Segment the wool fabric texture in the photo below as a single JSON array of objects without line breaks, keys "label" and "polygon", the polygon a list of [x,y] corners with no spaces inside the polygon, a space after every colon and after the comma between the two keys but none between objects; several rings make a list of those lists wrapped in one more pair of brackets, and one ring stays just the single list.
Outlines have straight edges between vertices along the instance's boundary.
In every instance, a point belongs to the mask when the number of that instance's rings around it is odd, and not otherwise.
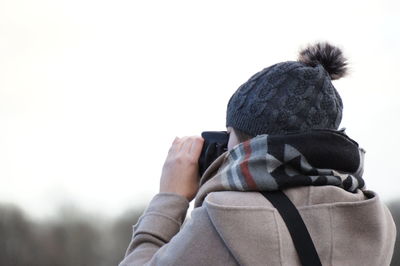
[{"label": "wool fabric texture", "polygon": [[[262,70],[254,75],[237,89],[228,102],[227,110],[226,125],[240,130],[252,136],[263,134],[278,134],[302,131],[310,129],[338,129],[342,116],[343,104],[340,96],[330,80],[342,77],[332,72],[331,68],[335,66],[337,58],[327,58],[331,60],[326,63],[326,56],[330,51],[325,48],[337,49],[331,46],[318,46],[320,54],[325,52],[323,60],[310,62],[306,60],[300,61],[289,61],[276,64]],[[339,71],[345,71],[344,67],[339,67]],[[347,64],[342,62],[340,57],[338,63]]]},{"label": "wool fabric texture", "polygon": [[[275,135],[262,134],[237,145],[216,159],[223,159],[222,163],[215,161],[206,171],[200,181],[201,187],[196,197],[195,207],[200,206],[207,194],[214,190],[235,191],[275,191],[293,187],[310,186],[336,186],[353,193],[365,189],[365,183],[362,177],[364,165],[364,149],[360,148],[357,142],[351,139],[342,131],[323,129],[315,129],[304,132]],[[213,173],[216,165],[218,165],[217,173]]]}]

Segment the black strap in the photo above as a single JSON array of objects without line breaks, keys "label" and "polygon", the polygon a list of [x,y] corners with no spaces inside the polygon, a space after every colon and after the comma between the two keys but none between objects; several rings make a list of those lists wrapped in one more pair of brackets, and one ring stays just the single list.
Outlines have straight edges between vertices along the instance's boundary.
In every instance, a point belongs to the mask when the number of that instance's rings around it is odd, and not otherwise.
[{"label": "black strap", "polygon": [[264,191],[260,193],[271,202],[274,207],[278,210],[286,225],[292,238],[296,250],[302,265],[305,266],[322,266],[322,265],[312,240],[306,226],[297,209],[291,201],[282,191],[268,192]]}]

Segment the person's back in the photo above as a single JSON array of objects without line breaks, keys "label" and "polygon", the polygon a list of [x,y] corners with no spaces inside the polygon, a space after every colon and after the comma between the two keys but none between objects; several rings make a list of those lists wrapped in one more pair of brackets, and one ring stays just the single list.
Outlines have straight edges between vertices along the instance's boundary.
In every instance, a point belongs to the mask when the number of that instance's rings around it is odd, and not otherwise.
[{"label": "person's back", "polygon": [[[228,151],[217,158],[206,171],[199,182],[197,178],[197,163],[202,145],[202,138],[175,139],[165,163],[161,180],[160,193],[155,196],[134,228],[134,234],[122,265],[300,265],[299,256],[285,222],[277,210],[260,192],[282,191],[297,208],[314,244],[322,265],[389,265],[394,247],[396,229],[390,213],[376,193],[366,190],[363,176],[364,150],[341,130],[337,130],[342,116],[342,100],[330,81],[344,76],[346,63],[340,50],[328,44],[318,44],[301,52],[299,61],[278,63],[257,73],[239,88],[229,101],[227,111],[227,127],[230,132]],[[189,203],[196,194],[195,208],[182,226]]]}]

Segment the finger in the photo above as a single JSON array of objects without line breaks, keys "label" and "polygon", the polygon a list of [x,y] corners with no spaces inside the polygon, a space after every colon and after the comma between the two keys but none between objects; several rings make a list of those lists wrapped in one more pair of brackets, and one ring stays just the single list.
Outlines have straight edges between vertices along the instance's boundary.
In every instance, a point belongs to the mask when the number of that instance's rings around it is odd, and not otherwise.
[{"label": "finger", "polygon": [[196,136],[193,141],[191,147],[190,152],[195,158],[199,158],[204,144],[204,139],[202,137],[198,137]]},{"label": "finger", "polygon": [[180,150],[185,153],[188,153],[190,150],[191,143],[192,141],[190,137],[184,137],[182,142],[183,142]]},{"label": "finger", "polygon": [[173,141],[169,150],[169,153],[174,152],[175,152],[177,148],[177,144],[179,143],[180,139],[179,137],[175,137],[175,139]]}]

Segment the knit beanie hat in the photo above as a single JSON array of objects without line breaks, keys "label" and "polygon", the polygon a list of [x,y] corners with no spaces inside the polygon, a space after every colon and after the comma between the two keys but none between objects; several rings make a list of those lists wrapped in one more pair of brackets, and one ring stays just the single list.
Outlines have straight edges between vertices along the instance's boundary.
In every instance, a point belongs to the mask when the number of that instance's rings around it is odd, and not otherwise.
[{"label": "knit beanie hat", "polygon": [[246,82],[239,87],[229,100],[227,110],[226,127],[230,126],[252,136],[263,134],[281,134],[312,129],[337,129],[341,121],[343,105],[341,98],[331,81],[343,77],[346,73],[347,61],[340,49],[327,43],[318,43],[301,50],[297,61],[291,61],[279,63],[266,68],[255,74]]}]

